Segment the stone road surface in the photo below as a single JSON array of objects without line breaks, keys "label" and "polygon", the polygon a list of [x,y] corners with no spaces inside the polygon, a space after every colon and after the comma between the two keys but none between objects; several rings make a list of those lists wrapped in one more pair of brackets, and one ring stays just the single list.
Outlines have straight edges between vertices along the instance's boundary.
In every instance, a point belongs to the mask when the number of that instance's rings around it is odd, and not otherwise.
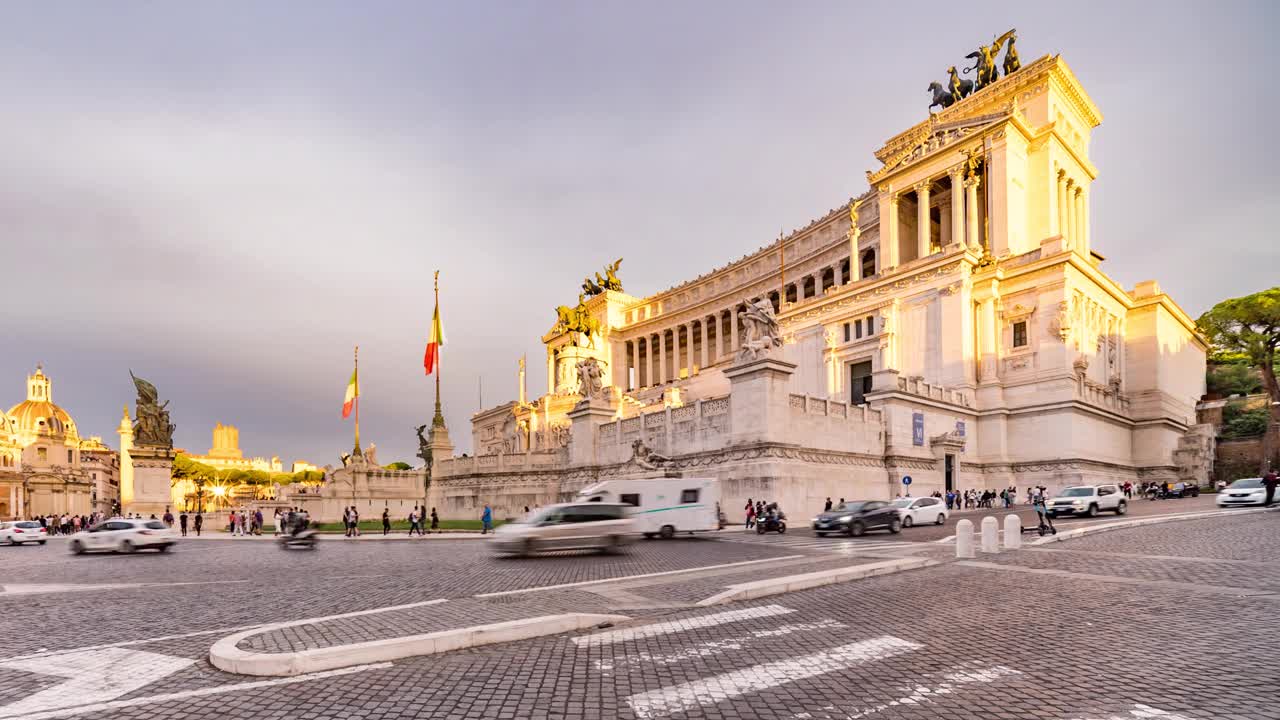
[{"label": "stone road surface", "polygon": [[[726,606],[692,609],[687,603],[732,582],[875,560],[895,550],[883,538],[837,539],[826,550],[739,536],[642,543],[623,556],[565,555],[516,560],[494,559],[480,541],[324,544],[316,553],[286,553],[269,544],[231,541],[188,543],[172,554],[70,558],[58,541],[43,548],[0,548],[0,626],[7,641],[0,651],[0,720],[12,717],[179,718],[231,717],[350,718],[784,718],[796,720],[871,718],[1051,718],[1057,720],[1279,718],[1280,679],[1280,512],[1230,515],[1115,531],[1027,550]],[[251,678],[222,673],[206,662],[210,644],[244,626],[434,600],[448,599],[414,616],[395,610],[333,625],[307,642],[326,646],[397,633],[407,624],[419,631],[470,619],[631,605],[632,622],[618,627],[291,678]],[[484,597],[474,595],[596,581],[605,583]],[[254,649],[277,652],[288,639],[263,635]],[[910,554],[929,544],[908,539],[896,554]]]}]

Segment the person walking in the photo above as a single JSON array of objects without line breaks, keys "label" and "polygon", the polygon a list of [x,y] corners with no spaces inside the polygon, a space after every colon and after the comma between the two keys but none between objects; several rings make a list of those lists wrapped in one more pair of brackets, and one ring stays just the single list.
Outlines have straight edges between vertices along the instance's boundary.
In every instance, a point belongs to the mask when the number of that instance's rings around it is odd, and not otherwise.
[{"label": "person walking", "polygon": [[193,525],[196,536],[200,537],[203,523],[203,518],[202,514],[198,511],[194,518]]},{"label": "person walking", "polygon": [[351,519],[353,536],[358,538],[360,534],[359,523],[359,514],[356,506],[351,506]]},{"label": "person walking", "polygon": [[188,517],[187,513],[184,509],[179,516],[180,535],[183,537],[187,537],[188,523]]},{"label": "person walking", "polygon": [[420,536],[421,535],[420,524],[419,526],[420,518],[419,509],[416,504],[408,517],[409,525],[408,536],[412,537],[417,530]]},{"label": "person walking", "polygon": [[1265,490],[1265,497],[1263,507],[1270,507],[1273,502],[1277,485],[1280,480],[1274,470],[1270,470],[1263,478],[1263,483]]},{"label": "person walking", "polygon": [[832,501],[830,497],[827,497],[824,505],[823,512],[830,512],[832,508]]},{"label": "person walking", "polygon": [[488,534],[492,529],[492,511],[490,505],[486,503],[482,513],[482,534]]},{"label": "person walking", "polygon": [[344,537],[349,538],[352,536],[351,527],[351,507],[344,507],[343,515]]},{"label": "person walking", "polygon": [[[385,536],[389,534],[391,529],[391,522],[389,514],[389,508],[385,507],[382,514],[382,518],[383,535]],[[411,526],[410,534],[412,534],[412,528]]]},{"label": "person walking", "polygon": [[163,521],[167,527],[172,528],[174,524],[174,517],[169,506],[166,506],[166,509],[163,515]]},{"label": "person walking", "polygon": [[437,513],[435,507],[432,507],[430,516],[431,518],[430,524],[430,528],[433,533],[438,531],[438,526],[439,522]]}]

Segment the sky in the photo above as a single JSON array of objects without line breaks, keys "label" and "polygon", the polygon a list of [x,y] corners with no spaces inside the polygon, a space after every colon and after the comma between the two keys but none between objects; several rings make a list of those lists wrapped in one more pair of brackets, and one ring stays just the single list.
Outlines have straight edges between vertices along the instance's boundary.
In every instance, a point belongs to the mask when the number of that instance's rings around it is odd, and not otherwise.
[{"label": "sky", "polygon": [[1153,278],[1195,317],[1221,299],[1276,285],[1277,118],[1280,5],[1269,2],[1056,3],[652,2],[13,2],[0,3],[0,285],[0,405],[22,401],[25,377],[40,361],[54,381],[54,399],[72,414],[84,435],[101,435],[114,447],[121,408],[135,400],[129,370],[153,382],[170,405],[177,445],[204,453],[215,422],[238,425],[245,454],[334,465],[353,439],[339,412],[355,345],[360,345],[362,441],[377,443],[379,462],[416,461],[414,427],[430,421],[434,395],[420,363],[432,309],[432,270],[440,270],[442,311],[449,341],[443,352],[443,405],[458,452],[470,451],[470,414],[485,407],[515,398],[517,358],[528,354],[530,395],[545,390],[543,335],[586,276],[622,256],[621,278],[629,294],[649,295],[736,259],[862,192],[880,143],[926,117],[927,86],[979,44],[1013,26],[1023,62],[1060,52],[1105,116],[1090,151],[1100,175],[1091,192],[1093,245],[1122,286]]}]

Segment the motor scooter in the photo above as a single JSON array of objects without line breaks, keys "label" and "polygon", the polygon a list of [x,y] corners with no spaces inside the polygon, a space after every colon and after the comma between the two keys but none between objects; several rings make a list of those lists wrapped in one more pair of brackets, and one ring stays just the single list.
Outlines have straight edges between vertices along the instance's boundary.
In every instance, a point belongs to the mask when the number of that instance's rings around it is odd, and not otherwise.
[{"label": "motor scooter", "polygon": [[294,533],[287,533],[279,537],[278,541],[281,547],[285,549],[291,549],[295,548],[306,549],[314,549],[317,541],[317,532],[312,529],[304,529]]},{"label": "motor scooter", "polygon": [[785,515],[770,513],[761,518],[757,518],[756,527],[758,534],[764,534],[767,532],[777,532],[783,535],[786,531]]}]

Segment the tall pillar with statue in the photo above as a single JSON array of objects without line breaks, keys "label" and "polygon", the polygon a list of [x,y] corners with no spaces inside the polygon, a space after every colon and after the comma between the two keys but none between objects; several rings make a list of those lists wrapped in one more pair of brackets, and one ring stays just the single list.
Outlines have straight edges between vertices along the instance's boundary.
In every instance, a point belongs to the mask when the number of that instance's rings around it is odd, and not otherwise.
[{"label": "tall pillar with statue", "polygon": [[158,399],[158,393],[154,385],[130,373],[138,393],[132,437],[133,447],[128,451],[132,470],[128,479],[121,477],[122,512],[159,517],[171,506],[172,468],[175,452],[173,448],[172,437],[175,426],[169,422],[168,401],[161,404]]}]

